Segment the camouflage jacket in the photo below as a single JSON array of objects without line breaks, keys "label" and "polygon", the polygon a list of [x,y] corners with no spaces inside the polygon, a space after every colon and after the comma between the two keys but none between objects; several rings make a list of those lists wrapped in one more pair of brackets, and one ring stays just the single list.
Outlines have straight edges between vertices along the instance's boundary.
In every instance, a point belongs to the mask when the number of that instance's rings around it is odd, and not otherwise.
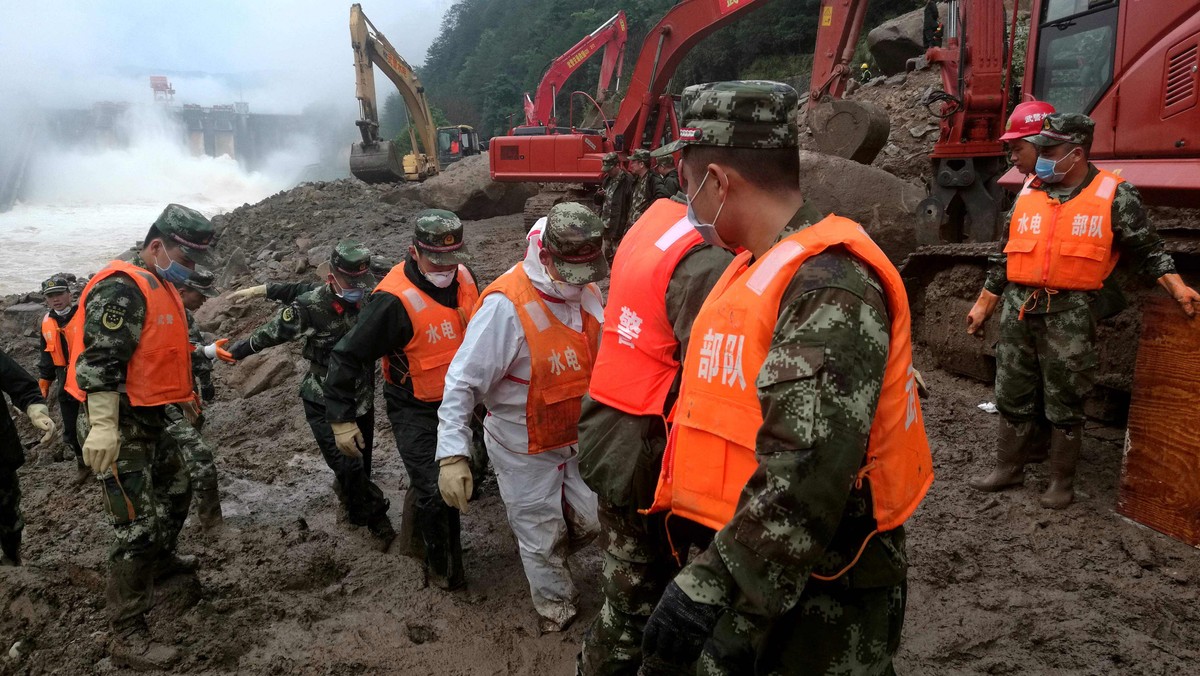
[{"label": "camouflage jacket", "polygon": [[[1111,221],[1115,244],[1123,254],[1136,265],[1140,273],[1152,279],[1175,272],[1174,262],[1147,216],[1139,192],[1130,182],[1123,182],[1118,185],[1113,201]],[[1022,304],[1034,293],[1035,289],[1014,283],[1010,284],[1007,279],[1007,258],[1003,251],[1008,239],[1007,229],[997,252],[988,258],[991,263],[984,286],[989,292],[1003,296],[1006,303]],[[1044,303],[1025,309],[1032,314],[1067,310],[1086,305],[1098,295],[1098,291],[1060,291]],[[1074,188],[1066,189],[1035,180],[1031,187],[1045,192],[1053,198],[1065,202],[1076,197],[1089,185],[1098,173],[1098,168],[1089,164],[1089,171],[1082,183]],[[1013,208],[1005,216],[1005,223],[1011,223]]]},{"label": "camouflage jacket", "polygon": [[633,176],[625,230],[632,226],[656,198],[656,194],[660,181],[658,176],[653,170],[648,170],[642,177]]},{"label": "camouflage jacket", "polygon": [[[302,353],[309,364],[309,368],[301,383],[300,394],[303,399],[324,406],[323,387],[331,352],[340,339],[347,334],[357,321],[360,307],[345,303],[336,296],[327,283],[297,296],[293,302],[285,306],[268,322],[254,331],[249,338],[232,347],[230,351],[237,357],[247,350],[251,353],[302,338],[306,339]],[[356,392],[356,416],[363,415],[372,408],[374,399],[374,378],[358,380]]]},{"label": "camouflage jacket", "polygon": [[[849,564],[875,526],[867,483],[855,488],[855,476],[865,461],[869,430],[880,392],[889,346],[889,320],[881,284],[863,263],[837,247],[811,258],[797,272],[782,299],[771,346],[755,383],[765,419],[757,434],[756,449],[759,465],[742,492],[734,518],[716,534],[713,544],[684,568],[675,581],[696,601],[730,607],[743,614],[774,619],[793,607],[808,584],[855,588],[894,586],[904,581],[907,567],[903,527],[874,536],[850,572],[830,584],[810,579],[811,572],[830,576]],[[787,237],[821,217],[807,205],[787,224],[779,238]]]},{"label": "camouflage jacket", "polygon": [[606,237],[620,236],[624,231],[628,213],[630,193],[632,182],[632,175],[623,170],[615,177],[606,176],[601,186],[602,200],[600,216],[603,223]]},{"label": "camouflage jacket", "polygon": [[203,355],[204,340],[191,311],[185,309],[189,330],[189,340],[194,348],[191,355],[193,377],[197,390],[206,402],[211,399],[213,390],[212,378],[213,362]]}]

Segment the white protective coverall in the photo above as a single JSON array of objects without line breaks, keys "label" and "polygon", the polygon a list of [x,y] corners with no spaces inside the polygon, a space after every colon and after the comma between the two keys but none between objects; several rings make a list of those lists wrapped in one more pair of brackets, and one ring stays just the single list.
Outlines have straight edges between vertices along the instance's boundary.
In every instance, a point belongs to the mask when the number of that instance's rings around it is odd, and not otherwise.
[{"label": "white protective coverall", "polygon": [[[581,543],[585,544],[598,533],[597,498],[579,476],[576,445],[529,455],[526,422],[528,384],[531,374],[529,349],[514,304],[501,293],[488,295],[467,326],[463,343],[450,364],[439,414],[437,460],[453,456],[469,456],[471,415],[481,400],[489,412],[484,422],[486,446],[516,540],[536,611],[541,617],[543,630],[562,630],[577,614],[575,590],[566,563],[567,555]],[[539,258],[545,217],[531,228],[523,266],[534,286],[542,293],[564,302],[545,302],[557,319],[578,332],[583,330],[582,310],[603,322],[603,302],[597,293],[585,288],[581,296],[573,300],[553,283]]]}]

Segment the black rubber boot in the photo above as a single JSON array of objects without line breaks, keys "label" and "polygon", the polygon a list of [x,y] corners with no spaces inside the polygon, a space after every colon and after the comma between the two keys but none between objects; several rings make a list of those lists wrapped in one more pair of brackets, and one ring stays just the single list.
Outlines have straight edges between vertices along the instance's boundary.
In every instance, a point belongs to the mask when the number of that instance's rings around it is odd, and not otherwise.
[{"label": "black rubber boot", "polygon": [[994,492],[1022,485],[1024,480],[1024,473],[1023,469],[1026,446],[1033,430],[1033,422],[1014,423],[1001,416],[997,442],[997,462],[995,468],[986,476],[972,480],[968,485],[977,490],[987,492]]},{"label": "black rubber boot", "polygon": [[191,555],[180,555],[170,552],[162,555],[156,559],[154,566],[154,577],[156,581],[179,575],[193,575],[200,567],[198,557]]},{"label": "black rubber boot", "polygon": [[3,554],[2,560],[0,560],[0,565],[21,566],[20,548],[22,537],[22,531],[16,531],[16,532],[0,535],[0,550]]},{"label": "black rubber boot", "polygon": [[405,491],[404,503],[402,509],[399,533],[396,553],[422,561],[426,559],[426,553],[424,539],[418,520],[418,511],[416,505],[415,491],[410,488]]},{"label": "black rubber boot", "polygon": [[429,583],[444,590],[455,590],[465,585],[465,581],[460,534],[459,511],[447,507],[418,510],[418,527],[424,537],[426,572]]},{"label": "black rubber boot", "polygon": [[1026,456],[1023,461],[1023,465],[1038,464],[1045,462],[1049,456],[1051,424],[1043,418],[1033,422],[1033,428],[1026,449]]},{"label": "black rubber boot", "polygon": [[1050,458],[1050,485],[1039,501],[1042,506],[1049,509],[1062,509],[1070,505],[1074,499],[1074,477],[1082,446],[1082,425],[1078,425],[1065,428],[1054,427],[1051,433]]},{"label": "black rubber boot", "polygon": [[396,533],[389,518],[385,512],[370,518],[367,524],[369,530],[379,541],[379,551],[386,552],[396,538]]}]

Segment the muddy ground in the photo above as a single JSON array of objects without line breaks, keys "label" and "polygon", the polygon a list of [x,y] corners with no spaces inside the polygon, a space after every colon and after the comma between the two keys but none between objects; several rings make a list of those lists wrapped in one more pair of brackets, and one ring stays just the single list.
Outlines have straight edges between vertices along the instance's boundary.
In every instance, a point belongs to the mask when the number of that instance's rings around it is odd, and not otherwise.
[{"label": "muddy ground", "polygon": [[[571,674],[582,631],[599,607],[600,557],[593,545],[572,562],[582,598],[580,619],[565,633],[539,636],[513,539],[495,490],[478,501],[463,521],[470,589],[452,594],[425,586],[420,566],[408,558],[376,551],[369,533],[346,524],[330,488],[331,476],[313,445],[296,392],[299,376],[294,373],[260,394],[242,399],[237,388],[241,366],[217,366],[218,400],[208,410],[207,437],[216,443],[226,527],[204,534],[189,520],[179,550],[198,555],[204,565],[196,583],[179,577],[162,586],[150,622],[157,637],[184,647],[180,672],[274,674],[345,673],[470,674]],[[1035,501],[1046,480],[1044,468],[1034,468],[1026,490],[980,496],[964,483],[989,467],[995,418],[975,406],[991,399],[988,386],[930,370],[931,397],[924,404],[939,479],[909,526],[910,598],[898,671],[916,674],[956,673],[1185,674],[1200,660],[1200,553],[1113,514],[1123,430],[1094,425],[1087,436],[1079,480],[1080,502],[1064,512],[1045,512]],[[0,647],[17,655],[0,659],[0,674],[115,672],[105,657],[106,629],[103,594],[109,528],[100,512],[97,486],[72,487],[73,462],[48,462],[50,453],[34,449],[21,476],[27,525],[24,568],[0,568]],[[468,224],[479,278],[488,281],[519,259],[524,246],[519,215]],[[397,522],[407,481],[379,401],[374,476],[391,499]],[[238,310],[223,296],[202,311],[201,318],[221,335],[241,336],[269,316],[273,304],[261,301]],[[402,252],[411,224],[374,234],[388,253]],[[3,340],[31,368],[30,338]],[[302,369],[296,346],[274,348],[278,356]],[[290,279],[309,276],[279,267],[272,271]]]}]

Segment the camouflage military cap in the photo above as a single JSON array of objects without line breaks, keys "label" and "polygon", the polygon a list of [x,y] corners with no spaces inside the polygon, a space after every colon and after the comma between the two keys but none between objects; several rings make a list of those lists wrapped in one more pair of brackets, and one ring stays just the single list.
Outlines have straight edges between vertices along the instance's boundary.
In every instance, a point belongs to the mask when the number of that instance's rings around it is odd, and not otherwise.
[{"label": "camouflage military cap", "polygon": [[603,280],[608,274],[608,265],[603,255],[602,241],[603,225],[599,217],[586,207],[576,202],[565,202],[556,205],[550,210],[542,240],[543,248],[553,256],[555,267],[563,281],[571,284],[580,285]]},{"label": "camouflage military cap", "polygon": [[1041,132],[1037,135],[1025,139],[1035,145],[1043,147],[1055,146],[1067,143],[1077,145],[1086,146],[1092,142],[1095,123],[1091,118],[1086,115],[1078,113],[1053,113],[1043,118]]},{"label": "camouflage military cap", "polygon": [[337,273],[348,281],[352,287],[369,290],[375,287],[376,281],[370,267],[371,259],[370,251],[362,244],[353,240],[343,240],[336,245],[331,254],[330,263],[332,271]]},{"label": "camouflage military cap", "polygon": [[674,157],[670,154],[666,154],[658,157],[656,161],[658,166],[669,168],[673,168],[675,165]]},{"label": "camouflage military cap", "polygon": [[214,229],[209,219],[196,210],[177,204],[169,204],[152,224],[163,237],[164,241],[180,246],[185,256],[196,264],[213,267],[214,261],[211,249],[215,233]]},{"label": "camouflage military cap", "polygon": [[649,164],[651,157],[649,150],[639,148],[630,152],[629,157],[629,161],[634,161],[643,162]]},{"label": "camouflage military cap", "polygon": [[211,298],[218,296],[215,277],[211,271],[201,268],[196,268],[191,274],[187,280],[182,283],[181,287],[191,289],[200,293],[206,297]]},{"label": "camouflage military cap", "polygon": [[610,170],[619,164],[619,155],[615,152],[610,152],[603,155],[601,167],[603,171],[608,171]]},{"label": "camouflage military cap", "polygon": [[798,147],[798,126],[796,122],[798,95],[794,88],[782,83],[767,81],[730,81],[694,85],[686,88],[682,94],[683,116],[678,139],[657,149],[652,154],[655,158],[674,153],[691,144],[728,147],[769,149]]},{"label": "camouflage military cap", "polygon": [[41,286],[41,293],[44,295],[49,295],[69,292],[69,285],[65,277],[55,276],[44,281]]},{"label": "camouflage military cap", "polygon": [[414,234],[414,243],[421,256],[435,265],[450,265],[470,262],[470,254],[465,242],[462,222],[453,212],[440,209],[428,209],[418,214]]}]

